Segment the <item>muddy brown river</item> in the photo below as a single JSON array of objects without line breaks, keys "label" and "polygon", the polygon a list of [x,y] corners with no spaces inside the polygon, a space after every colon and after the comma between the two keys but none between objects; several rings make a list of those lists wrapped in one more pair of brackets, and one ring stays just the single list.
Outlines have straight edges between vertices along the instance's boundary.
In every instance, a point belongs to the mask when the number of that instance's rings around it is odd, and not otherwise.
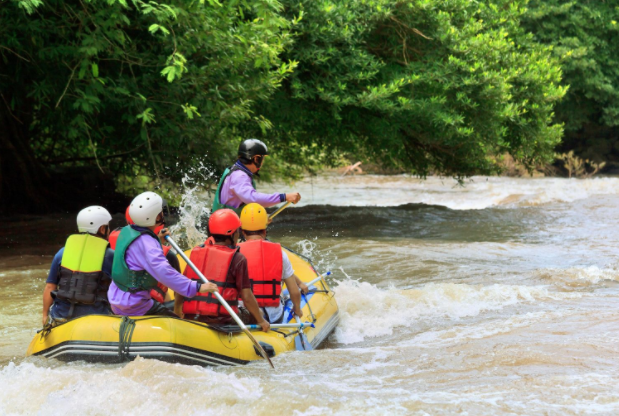
[{"label": "muddy brown river", "polygon": [[[0,415],[275,415],[401,415],[554,415],[619,414],[619,179],[523,179],[475,177],[462,188],[451,179],[364,175],[355,177],[326,176],[304,180],[292,186],[303,194],[302,203],[281,213],[270,230],[270,238],[313,258],[320,271],[333,270],[333,282],[342,321],[323,348],[314,351],[286,353],[274,358],[275,372],[262,362],[234,368],[203,368],[143,359],[116,365],[59,362],[53,359],[23,357],[29,342],[40,327],[42,289],[52,257],[73,230],[75,214],[6,218],[0,233]],[[189,191],[176,233],[186,245],[199,240],[205,200],[197,191]],[[261,184],[259,190],[280,190],[283,185]],[[115,215],[116,224],[122,223],[122,215]]]}]

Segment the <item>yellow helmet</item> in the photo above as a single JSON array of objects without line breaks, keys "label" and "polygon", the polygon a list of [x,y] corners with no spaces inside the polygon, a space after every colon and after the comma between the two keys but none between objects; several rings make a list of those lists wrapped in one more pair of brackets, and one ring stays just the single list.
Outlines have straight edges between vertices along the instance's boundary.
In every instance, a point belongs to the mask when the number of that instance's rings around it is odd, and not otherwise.
[{"label": "yellow helmet", "polygon": [[246,231],[256,231],[265,230],[268,225],[268,216],[265,208],[260,205],[256,203],[250,203],[243,208],[241,214],[240,218],[242,223],[241,228]]}]

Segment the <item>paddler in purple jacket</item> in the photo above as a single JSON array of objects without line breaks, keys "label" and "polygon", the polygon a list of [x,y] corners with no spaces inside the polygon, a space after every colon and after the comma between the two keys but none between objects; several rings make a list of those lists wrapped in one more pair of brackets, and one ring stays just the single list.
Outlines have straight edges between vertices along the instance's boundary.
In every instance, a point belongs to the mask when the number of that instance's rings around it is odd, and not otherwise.
[{"label": "paddler in purple jacket", "polygon": [[[173,268],[166,259],[158,236],[153,231],[158,226],[164,224],[163,207],[163,199],[154,192],[146,192],[135,197],[129,208],[129,215],[133,220],[135,224],[124,227],[119,234],[115,250],[111,276],[112,280],[108,292],[108,299],[114,314],[129,316],[154,315],[177,316],[160,303],[151,298],[150,291],[160,282],[186,298],[192,298],[198,293],[213,292],[217,291],[217,286],[212,283],[205,284],[189,280]],[[168,235],[168,230],[163,230],[162,236]]]},{"label": "paddler in purple jacket", "polygon": [[239,216],[245,204],[256,203],[269,208],[282,202],[291,202],[295,204],[299,202],[301,198],[300,193],[280,193],[266,194],[257,192],[253,175],[257,176],[265,157],[268,153],[267,145],[258,139],[247,139],[240,144],[238,151],[238,160],[232,167],[225,170],[221,178],[216,191],[212,212],[225,208],[233,209]]}]

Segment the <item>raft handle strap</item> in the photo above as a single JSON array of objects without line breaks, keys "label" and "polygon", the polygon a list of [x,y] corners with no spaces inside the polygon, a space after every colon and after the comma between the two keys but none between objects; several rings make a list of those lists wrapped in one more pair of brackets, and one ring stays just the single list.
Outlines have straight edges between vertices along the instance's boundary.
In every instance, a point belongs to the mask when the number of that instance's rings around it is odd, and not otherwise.
[{"label": "raft handle strap", "polygon": [[119,332],[119,348],[118,352],[119,356],[119,362],[129,361],[130,343],[131,345],[132,336],[136,325],[136,321],[126,316],[123,316],[120,323]]}]

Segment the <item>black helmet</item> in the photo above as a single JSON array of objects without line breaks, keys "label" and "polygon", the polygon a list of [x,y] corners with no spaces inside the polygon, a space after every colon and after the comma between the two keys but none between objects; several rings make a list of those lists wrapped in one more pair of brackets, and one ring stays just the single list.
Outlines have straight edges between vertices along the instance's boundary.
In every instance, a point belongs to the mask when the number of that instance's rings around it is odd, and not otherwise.
[{"label": "black helmet", "polygon": [[240,145],[238,151],[238,156],[246,159],[251,160],[255,156],[261,156],[268,155],[268,149],[265,143],[257,139],[245,139]]}]

